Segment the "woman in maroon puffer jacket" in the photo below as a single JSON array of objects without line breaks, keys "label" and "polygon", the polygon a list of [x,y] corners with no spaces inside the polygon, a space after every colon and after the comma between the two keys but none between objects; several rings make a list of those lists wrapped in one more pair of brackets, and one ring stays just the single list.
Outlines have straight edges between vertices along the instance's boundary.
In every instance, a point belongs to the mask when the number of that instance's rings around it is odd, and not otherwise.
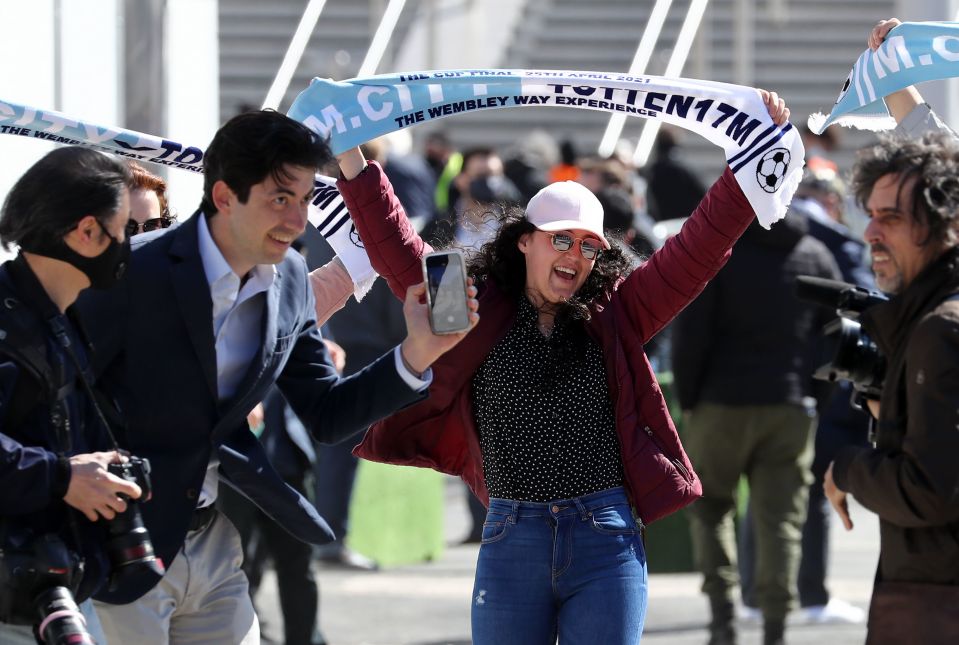
[{"label": "woman in maroon puffer jacket", "polygon": [[[686,306],[725,263],[733,245],[755,215],[728,168],[677,236],[630,274],[625,256],[607,242],[602,229],[602,209],[595,197],[579,184],[564,181],[547,187],[531,200],[525,212],[509,213],[494,239],[470,263],[469,272],[479,289],[480,321],[463,342],[434,363],[430,397],[373,426],[355,452],[368,460],[432,468],[462,477],[489,509],[478,561],[472,608],[473,643],[581,643],[638,643],[646,611],[646,563],[641,536],[642,526],[692,502],[701,494],[701,487],[682,446],[642,346]],[[380,167],[354,150],[339,156],[343,177],[338,184],[373,265],[400,298],[422,279],[420,258],[432,250],[413,230]],[[775,95],[765,95],[773,119],[784,122],[789,113]]]}]

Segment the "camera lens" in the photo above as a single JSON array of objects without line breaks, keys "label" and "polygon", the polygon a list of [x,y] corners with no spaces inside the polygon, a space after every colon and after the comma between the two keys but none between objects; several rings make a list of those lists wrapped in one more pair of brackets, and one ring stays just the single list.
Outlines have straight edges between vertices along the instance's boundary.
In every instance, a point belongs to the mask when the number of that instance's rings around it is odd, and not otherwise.
[{"label": "camera lens", "polygon": [[[123,496],[128,508],[107,523],[109,538],[106,544],[106,550],[111,562],[112,573],[110,583],[110,590],[118,589],[122,579],[146,571],[162,576],[165,570],[162,563],[155,555],[153,546],[143,520],[138,501]],[[128,463],[113,463],[109,465],[110,472],[124,479],[137,483],[146,494],[150,487],[148,474],[149,466],[147,461],[132,457]]]},{"label": "camera lens", "polygon": [[38,632],[44,643],[55,645],[79,645],[86,644],[95,645],[95,641],[86,629],[86,621],[68,589],[61,586],[55,586],[42,591],[37,597],[35,602],[40,618]]},{"label": "camera lens", "polygon": [[105,547],[110,559],[113,572],[111,587],[115,586],[118,578],[127,576],[145,568],[159,575],[163,575],[164,568],[160,560],[156,558],[151,540],[142,520],[139,506],[131,500],[127,502],[128,508],[108,523],[109,538]]}]

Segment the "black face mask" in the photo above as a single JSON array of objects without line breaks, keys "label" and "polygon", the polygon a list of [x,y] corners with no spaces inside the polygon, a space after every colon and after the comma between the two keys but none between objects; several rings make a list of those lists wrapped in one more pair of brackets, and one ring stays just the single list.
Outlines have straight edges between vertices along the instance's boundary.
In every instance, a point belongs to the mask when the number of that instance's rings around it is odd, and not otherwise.
[{"label": "black face mask", "polygon": [[41,240],[35,243],[21,245],[25,251],[67,262],[84,273],[88,278],[93,289],[105,290],[115,285],[125,274],[131,251],[130,239],[127,235],[122,243],[110,234],[98,219],[98,224],[103,232],[110,240],[108,247],[97,257],[86,257],[77,253],[68,246],[62,238]]}]

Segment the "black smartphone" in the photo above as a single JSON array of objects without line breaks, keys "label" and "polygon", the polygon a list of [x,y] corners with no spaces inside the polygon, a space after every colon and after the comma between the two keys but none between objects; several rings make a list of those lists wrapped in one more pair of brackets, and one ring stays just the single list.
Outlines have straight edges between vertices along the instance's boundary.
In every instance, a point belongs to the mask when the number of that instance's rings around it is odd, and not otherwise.
[{"label": "black smartphone", "polygon": [[470,325],[465,264],[464,255],[457,250],[435,252],[425,255],[422,260],[425,280],[427,285],[427,300],[429,308],[431,328],[434,334],[452,334],[467,330]]}]

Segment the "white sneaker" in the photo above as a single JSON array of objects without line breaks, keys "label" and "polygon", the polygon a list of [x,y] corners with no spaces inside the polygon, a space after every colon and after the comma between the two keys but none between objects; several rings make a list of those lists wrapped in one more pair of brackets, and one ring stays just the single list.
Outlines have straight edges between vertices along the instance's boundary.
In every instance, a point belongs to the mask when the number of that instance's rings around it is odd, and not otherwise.
[{"label": "white sneaker", "polygon": [[800,610],[803,622],[818,624],[863,624],[866,620],[866,612],[862,609],[843,600],[836,598],[830,598],[827,605],[805,607]]},{"label": "white sneaker", "polygon": [[750,624],[761,625],[763,621],[762,612],[758,607],[752,607],[745,605],[738,605],[736,610],[738,621],[745,624]]}]

